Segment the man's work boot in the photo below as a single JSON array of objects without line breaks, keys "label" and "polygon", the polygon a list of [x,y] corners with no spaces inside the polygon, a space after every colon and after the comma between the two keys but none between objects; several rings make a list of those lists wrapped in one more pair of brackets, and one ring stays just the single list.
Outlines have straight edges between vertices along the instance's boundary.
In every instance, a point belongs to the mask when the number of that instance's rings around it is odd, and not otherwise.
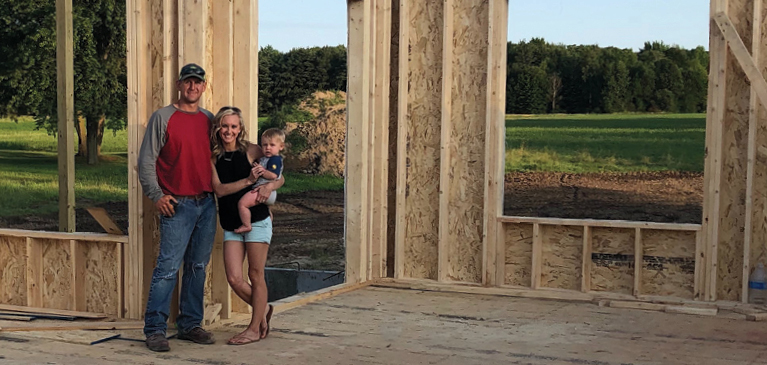
[{"label": "man's work boot", "polygon": [[188,332],[183,332],[179,331],[178,335],[178,339],[191,341],[200,344],[214,344],[215,340],[210,332],[206,331],[200,327],[196,327]]},{"label": "man's work boot", "polygon": [[169,343],[167,339],[164,334],[160,333],[156,333],[151,335],[147,337],[146,342],[147,347],[152,351],[159,352],[166,352],[170,350]]}]

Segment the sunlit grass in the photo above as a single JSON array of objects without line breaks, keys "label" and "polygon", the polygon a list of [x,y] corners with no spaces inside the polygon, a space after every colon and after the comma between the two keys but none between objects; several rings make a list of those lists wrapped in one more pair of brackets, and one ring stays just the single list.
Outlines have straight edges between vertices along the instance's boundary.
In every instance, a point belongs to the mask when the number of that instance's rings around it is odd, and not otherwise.
[{"label": "sunlit grass", "polygon": [[549,171],[579,173],[586,172],[675,171],[702,171],[705,134],[705,114],[618,114],[614,115],[567,115],[522,116],[510,115],[506,117],[506,171]]}]

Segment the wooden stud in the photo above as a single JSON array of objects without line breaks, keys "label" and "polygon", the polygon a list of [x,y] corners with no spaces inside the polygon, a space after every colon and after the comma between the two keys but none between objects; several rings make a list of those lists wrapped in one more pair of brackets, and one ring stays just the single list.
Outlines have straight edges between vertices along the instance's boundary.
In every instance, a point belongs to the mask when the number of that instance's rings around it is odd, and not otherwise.
[{"label": "wooden stud", "polygon": [[369,59],[370,49],[370,8],[361,0],[348,1],[349,26],[348,71],[347,102],[347,126],[345,190],[346,212],[345,236],[346,248],[346,281],[351,284],[365,281],[368,261],[367,257],[368,205],[368,176],[367,172],[368,162],[369,93],[370,83]]},{"label": "wooden stud", "polygon": [[39,240],[32,238],[27,238],[27,305],[31,307],[43,307],[43,250],[41,242]]},{"label": "wooden stud", "polygon": [[179,58],[174,55],[179,50],[178,36],[183,33],[179,31],[179,18],[178,16],[179,2],[171,0],[163,0],[162,3],[163,20],[162,31],[163,36],[162,45],[163,54],[162,55],[163,78],[162,99],[164,104],[168,105],[177,101],[178,97],[178,93],[176,86],[177,76],[179,71]]},{"label": "wooden stud", "polygon": [[644,253],[643,247],[642,236],[642,230],[639,228],[635,228],[635,246],[634,259],[634,280],[633,295],[637,297],[640,295],[642,290],[641,286],[642,282],[642,273]]},{"label": "wooden stud", "polygon": [[[754,233],[753,215],[754,195],[754,175],[757,145],[757,136],[758,114],[761,104],[757,97],[754,84],[752,83],[750,96],[749,111],[749,123],[747,153],[746,191],[745,200],[745,213],[743,259],[743,268],[741,293],[741,299],[743,303],[748,303],[748,283],[751,270],[751,244]],[[762,38],[762,13],[763,1],[754,1],[752,46],[751,53],[752,60],[756,60],[760,59]]]},{"label": "wooden stud", "polygon": [[486,284],[486,286],[500,286],[506,284],[505,280],[506,248],[506,225],[499,223],[495,231],[496,235],[495,242],[496,240],[495,271],[495,281]]},{"label": "wooden stud", "polygon": [[409,70],[409,34],[410,30],[409,7],[409,0],[400,0],[399,17],[399,81],[398,85],[397,158],[396,206],[395,233],[395,278],[405,278],[404,272],[406,235],[407,230],[405,217],[406,213],[407,169],[407,134],[408,112]]},{"label": "wooden stud", "polygon": [[367,177],[367,194],[365,198],[368,209],[366,213],[366,236],[362,243],[363,249],[366,253],[362,256],[366,262],[366,271],[362,273],[362,281],[366,281],[371,279],[373,275],[373,256],[376,255],[376,260],[380,260],[380,253],[376,253],[378,245],[373,242],[373,227],[376,214],[373,200],[375,195],[374,188],[374,182],[376,173],[375,156],[376,110],[376,55],[377,51],[376,42],[376,35],[377,31],[376,23],[377,19],[376,12],[377,5],[381,0],[372,0],[365,3],[370,15],[366,24],[366,28],[369,32],[367,45],[369,54],[367,59],[369,84],[368,82],[368,108],[366,111],[368,119],[368,125],[366,138],[365,138],[368,150],[366,167],[364,172]]},{"label": "wooden stud", "polygon": [[[84,251],[80,243],[75,240],[70,240],[70,251],[71,269],[72,277],[71,281],[72,285],[71,289],[72,301],[72,308],[76,311],[86,311],[86,293],[85,288],[86,266],[86,259]],[[123,245],[117,244],[117,249]],[[120,312],[121,307],[118,307],[118,312]]]},{"label": "wooden stud", "polygon": [[373,160],[371,175],[373,177],[372,188],[371,252],[372,260],[371,266],[372,278],[386,277],[388,224],[389,125],[389,105],[391,38],[391,1],[377,0],[375,6],[375,60],[375,91],[372,96],[374,101],[373,128],[371,128],[371,139],[374,143],[371,153]]},{"label": "wooden stud", "polygon": [[[208,91],[213,91],[213,105],[214,109],[233,104],[233,85],[234,81],[233,66],[233,24],[232,1],[216,1],[212,3],[212,17],[213,21],[212,25],[213,39],[212,49],[213,67],[210,71],[213,76],[213,84],[209,85],[213,90]],[[250,138],[257,137],[257,130],[248,129]],[[216,113],[217,109],[210,112]]]},{"label": "wooden stud", "polygon": [[582,271],[581,278],[581,291],[585,293],[591,291],[591,275],[592,259],[591,261],[593,240],[592,229],[590,226],[584,226],[583,237]]},{"label": "wooden stud", "polygon": [[533,242],[532,253],[531,286],[532,289],[538,289],[541,287],[542,273],[542,239],[541,224],[533,224]]},{"label": "wooden stud", "polygon": [[489,27],[488,40],[488,83],[486,111],[487,115],[485,135],[486,140],[485,149],[485,203],[483,220],[484,264],[483,283],[487,286],[498,286],[504,284],[505,248],[505,227],[496,219],[503,215],[505,157],[505,89],[507,54],[508,0],[490,0],[488,5]]},{"label": "wooden stud", "polygon": [[[710,37],[710,67],[708,93],[708,104],[706,134],[706,160],[704,166],[704,186],[703,223],[706,264],[705,299],[709,301],[716,300],[717,284],[717,258],[720,222],[721,184],[723,123],[725,109],[727,44],[721,33],[715,30],[716,23],[712,18]],[[726,11],[727,5],[726,0],[712,0],[710,10],[712,17],[719,12]]]},{"label": "wooden stud", "polygon": [[696,233],[696,244],[695,263],[694,286],[694,291],[693,298],[696,300],[703,300],[704,294],[705,270],[705,259],[703,243],[703,233],[700,231]]},{"label": "wooden stud", "polygon": [[127,93],[127,120],[128,148],[128,215],[130,224],[128,228],[129,243],[125,254],[126,279],[125,288],[125,313],[128,318],[138,318],[138,301],[135,295],[137,283],[135,276],[137,269],[137,251],[139,236],[138,224],[139,220],[138,207],[140,200],[137,159],[139,147],[137,143],[138,137],[138,80],[137,76],[138,70],[137,19],[136,13],[138,0],[128,0],[126,4],[126,43]]},{"label": "wooden stud", "polygon": [[117,297],[118,301],[117,312],[117,318],[125,318],[125,312],[126,314],[125,305],[126,300],[125,295],[125,268],[124,264],[125,258],[125,247],[122,245],[116,245],[117,271],[118,276],[117,281]]},{"label": "wooden stud", "polygon": [[449,229],[449,215],[450,205],[449,186],[452,179],[451,172],[452,156],[451,152],[452,114],[453,70],[453,24],[454,10],[453,0],[443,0],[443,46],[441,110],[440,162],[439,172],[440,176],[439,183],[439,201],[438,248],[438,281],[445,282],[450,280],[449,246],[450,242]]},{"label": "wooden stud", "polygon": [[233,59],[233,73],[234,77],[232,103],[242,110],[243,119],[251,141],[259,141],[258,126],[258,5],[258,0],[233,0]]},{"label": "wooden stud", "polygon": [[57,53],[57,86],[58,132],[57,136],[58,150],[59,196],[59,230],[65,232],[72,232],[76,231],[75,222],[75,196],[74,187],[75,171],[74,148],[74,119],[75,115],[74,102],[73,37],[72,10],[72,0],[56,0]]}]

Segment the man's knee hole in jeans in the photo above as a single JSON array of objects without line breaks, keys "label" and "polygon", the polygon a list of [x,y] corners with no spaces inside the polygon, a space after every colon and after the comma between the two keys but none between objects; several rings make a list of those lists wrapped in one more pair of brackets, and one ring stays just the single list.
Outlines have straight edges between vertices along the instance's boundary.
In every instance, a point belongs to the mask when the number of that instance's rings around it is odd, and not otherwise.
[{"label": "man's knee hole in jeans", "polygon": [[191,272],[193,277],[196,277],[198,271],[202,273],[203,276],[205,276],[205,272],[206,264],[204,263],[186,263],[185,262],[184,267],[185,272]]}]

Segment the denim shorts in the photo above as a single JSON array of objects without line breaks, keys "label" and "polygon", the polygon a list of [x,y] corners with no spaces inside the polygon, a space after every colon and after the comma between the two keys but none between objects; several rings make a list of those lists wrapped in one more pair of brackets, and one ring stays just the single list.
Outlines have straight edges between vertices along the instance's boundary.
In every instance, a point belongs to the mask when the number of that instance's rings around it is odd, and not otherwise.
[{"label": "denim shorts", "polygon": [[268,244],[270,244],[272,236],[272,222],[270,216],[265,219],[251,224],[252,231],[240,234],[232,231],[224,230],[224,241],[256,242],[262,242]]}]

